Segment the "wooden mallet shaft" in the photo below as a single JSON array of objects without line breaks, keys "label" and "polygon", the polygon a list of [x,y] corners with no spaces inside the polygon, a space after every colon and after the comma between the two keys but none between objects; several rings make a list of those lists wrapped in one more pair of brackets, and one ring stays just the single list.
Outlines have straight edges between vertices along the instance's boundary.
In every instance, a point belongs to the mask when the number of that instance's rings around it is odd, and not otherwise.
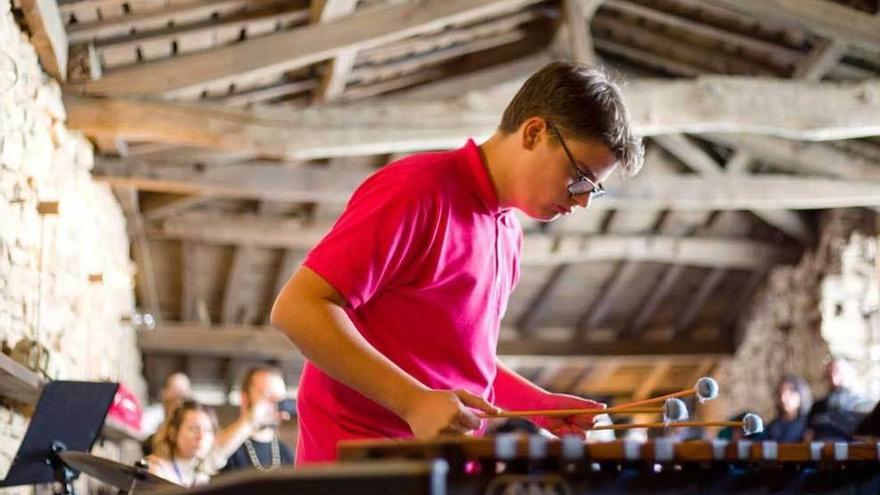
[{"label": "wooden mallet shaft", "polygon": [[701,401],[714,399],[717,395],[718,391],[718,386],[714,379],[707,377],[700,378],[693,388],[684,390],[661,396],[627,403],[617,406],[617,408],[630,408],[663,401],[674,398],[688,397],[693,395],[697,395]]},{"label": "wooden mallet shaft", "polygon": [[495,414],[480,414],[481,419],[506,418],[521,417],[525,418],[539,416],[548,417],[571,416],[583,415],[618,414],[649,414],[653,413],[662,414],[664,411],[662,407],[622,408],[614,407],[616,408],[598,409],[594,408],[584,409],[571,409],[537,410],[505,411]]},{"label": "wooden mallet shaft", "polygon": [[674,427],[742,427],[744,422],[738,421],[683,421],[681,422],[673,422],[665,423],[659,422],[628,424],[622,424],[600,425],[589,429],[591,430],[622,430],[640,428],[648,428],[652,429]]},{"label": "wooden mallet shaft", "polygon": [[762,419],[758,415],[751,413],[747,413],[741,421],[684,421],[665,423],[661,423],[655,422],[651,423],[631,424],[602,425],[593,427],[592,430],[621,430],[637,428],[659,428],[682,427],[741,427],[744,431],[746,435],[750,435],[762,432],[764,428]]}]

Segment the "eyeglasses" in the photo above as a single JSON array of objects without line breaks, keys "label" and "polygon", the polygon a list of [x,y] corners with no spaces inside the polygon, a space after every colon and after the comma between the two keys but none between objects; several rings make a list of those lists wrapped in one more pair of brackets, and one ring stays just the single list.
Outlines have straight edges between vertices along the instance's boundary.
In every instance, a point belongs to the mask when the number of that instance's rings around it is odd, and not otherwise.
[{"label": "eyeglasses", "polygon": [[581,170],[557,128],[548,122],[548,126],[554,133],[559,140],[568,158],[577,178],[578,179],[567,187],[568,191],[570,195],[575,196],[589,193],[593,199],[603,196],[606,192],[602,185],[589,179]]}]

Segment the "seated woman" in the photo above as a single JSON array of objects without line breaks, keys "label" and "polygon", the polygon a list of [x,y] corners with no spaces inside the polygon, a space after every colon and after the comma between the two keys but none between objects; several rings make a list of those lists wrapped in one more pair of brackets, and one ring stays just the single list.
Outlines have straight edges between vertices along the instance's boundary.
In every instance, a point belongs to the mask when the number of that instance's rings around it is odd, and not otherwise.
[{"label": "seated woman", "polygon": [[791,375],[786,375],[780,381],[777,387],[776,400],[777,416],[766,428],[762,438],[770,441],[794,443],[803,441],[807,426],[807,415],[812,405],[812,395],[806,382],[802,377]]},{"label": "seated woman", "polygon": [[150,472],[179,485],[187,487],[207,483],[210,475],[205,471],[203,464],[213,447],[215,435],[218,427],[216,415],[212,409],[195,401],[185,399],[173,412],[159,428],[154,438],[153,447],[153,454],[146,458]]}]

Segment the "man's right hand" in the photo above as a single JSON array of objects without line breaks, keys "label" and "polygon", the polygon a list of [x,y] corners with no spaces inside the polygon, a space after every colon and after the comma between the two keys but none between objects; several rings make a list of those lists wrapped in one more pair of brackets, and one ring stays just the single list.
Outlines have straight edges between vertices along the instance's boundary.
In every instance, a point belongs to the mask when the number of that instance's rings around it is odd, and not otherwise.
[{"label": "man's right hand", "polygon": [[411,429],[415,438],[430,438],[439,435],[460,435],[467,434],[479,428],[481,424],[481,419],[474,410],[492,414],[500,411],[481,397],[464,390],[447,391],[435,390],[429,390],[421,393],[413,400],[403,419],[407,422]]},{"label": "man's right hand", "polygon": [[269,426],[274,426],[280,423],[280,415],[275,402],[265,399],[252,402],[247,412],[248,416],[248,422],[255,432],[263,428]]}]

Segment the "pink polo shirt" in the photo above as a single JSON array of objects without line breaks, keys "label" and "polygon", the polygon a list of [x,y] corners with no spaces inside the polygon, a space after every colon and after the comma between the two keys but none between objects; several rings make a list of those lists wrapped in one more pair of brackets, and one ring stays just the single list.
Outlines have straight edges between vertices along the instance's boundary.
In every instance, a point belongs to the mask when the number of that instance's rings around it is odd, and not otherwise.
[{"label": "pink polo shirt", "polygon": [[[492,401],[498,331],[508,298],[518,279],[522,228],[510,209],[501,209],[476,144],[470,139],[461,150],[412,155],[385,167],[366,180],[354,193],[347,207],[327,236],[310,252],[304,264],[331,284],[348,302],[347,313],[360,332],[379,351],[425,385],[435,389],[464,389]],[[335,460],[337,441],[347,439],[413,436],[407,424],[395,414],[328,376],[310,362],[305,365],[298,392],[299,433],[296,456],[297,464]]]}]

